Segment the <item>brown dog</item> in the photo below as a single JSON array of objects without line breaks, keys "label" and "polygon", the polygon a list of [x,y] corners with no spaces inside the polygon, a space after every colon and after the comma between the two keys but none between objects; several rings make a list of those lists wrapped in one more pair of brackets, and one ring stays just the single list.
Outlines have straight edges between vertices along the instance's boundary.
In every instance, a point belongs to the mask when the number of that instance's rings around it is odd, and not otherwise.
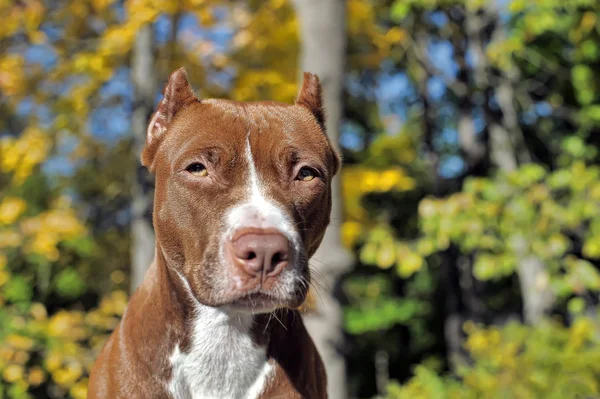
[{"label": "brown dog", "polygon": [[165,88],[164,97],[150,123],[141,162],[157,176],[153,218],[156,232],[156,255],[142,285],[134,294],[120,324],[105,345],[91,374],[89,398],[326,398],[326,377],[323,364],[297,310],[304,301],[310,281],[308,262],[322,240],[329,218],[331,203],[330,183],[341,162],[325,135],[320,83],[315,75],[305,73],[302,87],[295,105],[268,102],[244,103],[222,100],[198,100],[189,85],[185,71],[181,68],[172,74]]}]

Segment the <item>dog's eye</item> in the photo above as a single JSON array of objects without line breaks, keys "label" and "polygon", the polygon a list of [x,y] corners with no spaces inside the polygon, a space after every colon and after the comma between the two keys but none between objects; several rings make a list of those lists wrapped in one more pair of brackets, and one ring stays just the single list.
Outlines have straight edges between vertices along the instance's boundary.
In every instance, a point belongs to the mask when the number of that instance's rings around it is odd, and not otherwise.
[{"label": "dog's eye", "polygon": [[302,167],[304,168],[301,168],[296,178],[297,180],[306,181],[310,181],[317,177],[317,173],[314,170],[307,167]]},{"label": "dog's eye", "polygon": [[195,176],[203,177],[207,176],[208,172],[206,168],[203,164],[199,163],[193,163],[187,167],[186,170],[190,173]]}]

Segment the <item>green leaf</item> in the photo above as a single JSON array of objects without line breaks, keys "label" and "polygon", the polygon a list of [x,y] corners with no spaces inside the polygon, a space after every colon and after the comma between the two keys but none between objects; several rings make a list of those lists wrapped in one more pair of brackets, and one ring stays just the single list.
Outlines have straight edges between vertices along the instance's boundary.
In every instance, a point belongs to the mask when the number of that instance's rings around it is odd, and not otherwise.
[{"label": "green leaf", "polygon": [[474,276],[479,280],[484,281],[489,280],[498,275],[498,262],[496,258],[488,254],[484,254],[477,256],[474,266],[473,271]]},{"label": "green leaf", "polygon": [[80,275],[76,270],[72,268],[68,268],[58,273],[55,279],[54,283],[56,292],[61,296],[67,298],[76,298],[82,295],[87,289],[87,287]]},{"label": "green leaf", "polygon": [[8,281],[4,287],[4,294],[7,300],[13,302],[29,302],[33,296],[33,289],[31,285],[24,277],[20,276],[15,276],[10,280]]},{"label": "green leaf", "polygon": [[596,60],[598,57],[598,44],[593,40],[589,39],[582,42],[580,48],[581,52],[586,59],[592,61]]},{"label": "green leaf", "polygon": [[[595,122],[600,122],[600,105],[594,104],[596,105],[591,105],[586,107],[585,110],[585,115]],[[577,135],[572,137],[577,137],[578,139]],[[582,145],[586,145],[584,144],[582,143]],[[580,137],[579,140],[581,140]],[[585,151],[585,146],[584,149]]]},{"label": "green leaf", "polygon": [[580,282],[584,284],[587,289],[596,290],[600,290],[600,274],[598,271],[590,262],[581,259],[574,263],[574,268],[573,272],[578,278]]},{"label": "green leaf", "polygon": [[570,313],[573,314],[578,314],[582,313],[585,309],[585,302],[582,298],[578,297],[577,297],[570,300],[569,301],[567,306]]},{"label": "green leaf", "polygon": [[571,73],[574,84],[583,86],[587,84],[591,80],[593,79],[594,74],[592,70],[589,66],[580,64],[582,65],[577,65],[573,67]]},{"label": "green leaf", "polygon": [[404,0],[398,0],[392,5],[390,13],[391,19],[395,22],[400,22],[407,16],[410,11],[410,5]]},{"label": "green leaf", "polygon": [[545,177],[546,173],[545,169],[541,166],[535,163],[531,163],[524,166],[517,171],[519,177],[519,181],[520,185],[524,186],[528,186],[535,183],[539,181]]},{"label": "green leaf", "polygon": [[375,264],[377,259],[377,247],[376,243],[368,242],[361,248],[360,253],[360,261],[364,264]]},{"label": "green leaf", "polygon": [[571,182],[572,176],[571,171],[564,169],[560,169],[551,174],[550,178],[549,178],[548,182],[551,188],[556,189],[564,188],[569,186]]},{"label": "green leaf", "polygon": [[64,241],[63,244],[66,247],[75,251],[79,255],[83,257],[91,256],[93,253],[95,247],[95,243],[91,237],[81,236],[73,239]]},{"label": "green leaf", "polygon": [[392,298],[390,299],[384,299],[367,305],[351,306],[346,308],[344,313],[345,325],[346,330],[352,334],[360,334],[371,331],[385,330],[396,324],[403,324],[408,322],[413,318],[427,311],[427,307],[423,302],[415,300],[403,300]]},{"label": "green leaf", "polygon": [[581,137],[575,136],[570,136],[563,141],[563,147],[568,153],[574,157],[579,158],[583,157],[585,154],[586,147]]}]

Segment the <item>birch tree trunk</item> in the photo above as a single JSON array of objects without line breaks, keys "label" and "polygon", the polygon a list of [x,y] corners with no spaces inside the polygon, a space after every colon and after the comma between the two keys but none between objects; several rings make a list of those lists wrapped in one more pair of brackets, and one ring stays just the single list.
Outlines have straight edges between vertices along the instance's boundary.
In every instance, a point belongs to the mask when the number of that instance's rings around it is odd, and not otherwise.
[{"label": "birch tree trunk", "polygon": [[[305,323],[323,359],[327,371],[329,399],[347,399],[345,360],[341,350],[344,342],[342,326],[342,309],[333,292],[342,273],[348,270],[352,262],[352,258],[342,245],[340,235],[340,227],[342,220],[342,204],[339,177],[335,177],[332,192],[333,203],[331,222],[321,245],[311,263],[311,268],[316,270],[316,278],[327,287],[319,290],[316,310],[304,316]],[[301,60],[301,72],[312,72],[318,75],[322,83],[326,113],[326,131],[333,145],[337,145],[342,111],[342,96],[344,73],[346,34],[345,28],[346,6],[344,0],[295,0],[294,4],[300,24],[302,49]]]},{"label": "birch tree trunk", "polygon": [[[486,107],[486,121],[488,125],[489,137],[489,151],[491,162],[502,171],[509,172],[516,170],[520,165],[531,162],[531,157],[526,147],[524,137],[519,125],[518,120],[514,86],[518,80],[517,71],[513,68],[501,70],[499,76],[500,82],[495,85],[495,97],[501,112],[496,114]],[[513,241],[518,253],[518,263],[516,271],[518,275],[523,303],[523,313],[525,321],[534,326],[551,310],[555,300],[549,281],[547,266],[542,260],[529,252],[527,238],[523,236],[514,236]],[[488,3],[484,15],[477,15],[471,12],[466,13],[466,24],[472,51],[478,59],[475,76],[480,76],[477,83],[485,89],[489,89],[490,83],[482,78],[486,75],[487,65],[481,37],[486,26],[482,21],[486,20],[494,26],[490,39],[494,41],[504,42],[508,36],[505,25],[500,20],[500,12],[495,3]]]},{"label": "birch tree trunk", "polygon": [[154,99],[157,91],[153,49],[154,39],[152,27],[149,23],[139,31],[133,50],[132,58],[131,75],[134,86],[134,102],[132,119],[133,149],[137,163],[133,166],[136,170],[136,178],[132,187],[131,258],[131,271],[130,280],[132,293],[140,285],[148,268],[153,260],[155,240],[151,218],[153,202],[153,180],[149,173],[140,163],[139,158],[146,140],[147,125],[154,108]]}]

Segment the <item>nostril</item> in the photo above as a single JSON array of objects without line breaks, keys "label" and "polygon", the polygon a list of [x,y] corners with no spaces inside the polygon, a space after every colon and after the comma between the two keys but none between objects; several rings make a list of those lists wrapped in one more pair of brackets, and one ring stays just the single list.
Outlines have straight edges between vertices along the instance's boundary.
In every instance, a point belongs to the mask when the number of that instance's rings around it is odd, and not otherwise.
[{"label": "nostril", "polygon": [[280,263],[281,262],[285,261],[287,257],[286,254],[285,254],[281,252],[277,252],[273,255],[272,260],[272,265],[274,265],[274,266]]},{"label": "nostril", "polygon": [[256,258],[257,256],[255,252],[251,251],[247,254],[246,259],[247,260],[251,260]]}]

